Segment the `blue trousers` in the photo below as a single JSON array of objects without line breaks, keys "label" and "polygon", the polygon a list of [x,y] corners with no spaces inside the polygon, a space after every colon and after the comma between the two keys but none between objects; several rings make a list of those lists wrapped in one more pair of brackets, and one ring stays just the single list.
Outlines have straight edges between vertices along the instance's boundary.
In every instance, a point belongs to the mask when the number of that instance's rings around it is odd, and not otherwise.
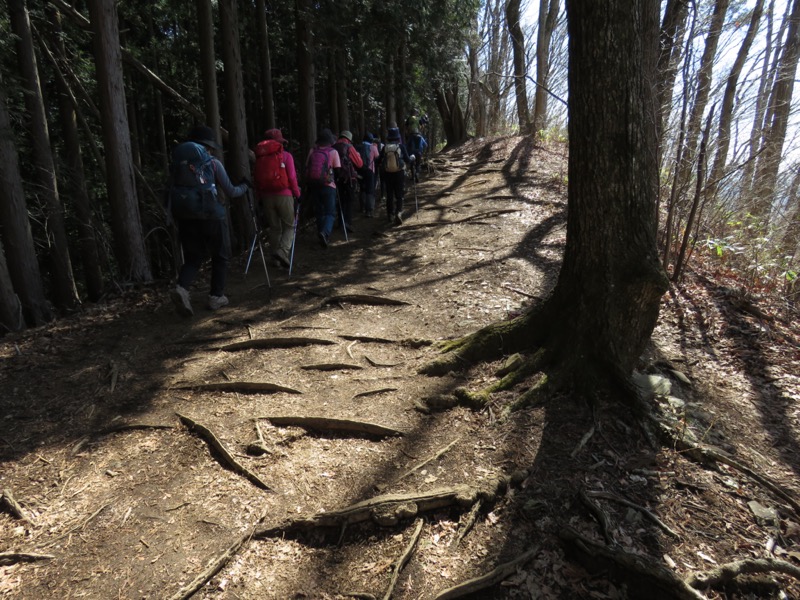
[{"label": "blue trousers", "polygon": [[320,234],[330,237],[336,217],[337,210],[336,189],[325,185],[316,185],[310,190],[314,200],[317,229]]}]

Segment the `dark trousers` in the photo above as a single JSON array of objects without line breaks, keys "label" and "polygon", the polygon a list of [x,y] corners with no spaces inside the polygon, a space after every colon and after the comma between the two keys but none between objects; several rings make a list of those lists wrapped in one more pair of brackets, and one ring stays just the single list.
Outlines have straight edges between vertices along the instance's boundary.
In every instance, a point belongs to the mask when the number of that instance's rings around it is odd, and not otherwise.
[{"label": "dark trousers", "polygon": [[394,215],[403,211],[405,173],[402,171],[390,173],[386,172],[382,173],[386,188],[386,195],[387,217],[391,220]]},{"label": "dark trousers", "polygon": [[353,206],[355,197],[354,190],[354,182],[344,183],[337,183],[337,189],[339,196],[339,200],[344,222],[347,228],[352,228],[352,220]]},{"label": "dark trousers", "polygon": [[184,262],[179,273],[178,284],[187,290],[196,277],[204,260],[211,257],[211,275],[210,296],[220,296],[224,295],[227,265],[231,255],[230,244],[230,236],[226,220],[212,219],[207,220],[193,219],[181,219],[177,221],[181,244],[183,248]]}]

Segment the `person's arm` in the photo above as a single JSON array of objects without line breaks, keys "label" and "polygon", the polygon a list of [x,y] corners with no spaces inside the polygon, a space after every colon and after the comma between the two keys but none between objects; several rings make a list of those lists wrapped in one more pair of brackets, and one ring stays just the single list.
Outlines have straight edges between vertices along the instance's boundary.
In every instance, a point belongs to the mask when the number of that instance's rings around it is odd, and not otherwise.
[{"label": "person's arm", "polygon": [[246,193],[249,186],[243,183],[237,186],[233,185],[223,165],[219,159],[214,158],[215,185],[229,198],[234,198],[242,196]]},{"label": "person's arm", "polygon": [[287,151],[284,151],[283,159],[287,173],[289,185],[289,188],[295,198],[299,198],[301,194],[297,179],[297,172],[292,154]]},{"label": "person's arm", "polygon": [[359,169],[363,168],[364,164],[362,159],[358,151],[353,145],[349,145],[348,150],[348,155],[355,168]]}]

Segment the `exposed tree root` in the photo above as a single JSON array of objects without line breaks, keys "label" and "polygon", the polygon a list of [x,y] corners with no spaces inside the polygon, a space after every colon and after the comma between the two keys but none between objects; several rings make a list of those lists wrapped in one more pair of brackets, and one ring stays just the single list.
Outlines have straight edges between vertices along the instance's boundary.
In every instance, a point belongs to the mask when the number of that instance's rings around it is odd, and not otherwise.
[{"label": "exposed tree root", "polygon": [[239,463],[230,453],[216,436],[216,435],[203,425],[196,422],[190,418],[176,413],[180,420],[191,430],[195,432],[211,446],[225,465],[236,473],[244,477],[260,488],[269,491],[273,490],[255,474]]},{"label": "exposed tree root", "polygon": [[459,532],[456,538],[452,541],[452,546],[458,546],[472,529],[477,519],[477,517],[482,507],[482,501],[478,500],[473,506],[470,511],[459,525]]},{"label": "exposed tree root", "polygon": [[568,526],[564,526],[558,532],[567,553],[572,556],[590,572],[605,572],[614,580],[627,583],[631,597],[653,600],[705,600],[704,596],[690,586],[670,570],[646,556],[631,553],[616,547],[608,547],[587,538]]},{"label": "exposed tree root", "polygon": [[301,365],[300,368],[304,370],[328,371],[343,370],[360,370],[364,368],[360,365],[347,363],[321,363],[317,364]]},{"label": "exposed tree root", "polygon": [[11,552],[0,552],[0,565],[6,566],[7,565],[11,565],[23,562],[35,562],[55,559],[55,556],[51,555],[34,553],[18,552],[9,551]]},{"label": "exposed tree root", "polygon": [[311,345],[332,345],[337,343],[331,340],[317,338],[295,337],[286,338],[278,337],[272,338],[259,338],[238,342],[220,347],[215,349],[232,352],[233,351],[252,349],[261,349],[290,348]]},{"label": "exposed tree root", "polygon": [[210,560],[205,569],[200,573],[190,582],[182,587],[174,594],[170,596],[170,600],[186,600],[190,598],[227,564],[229,561],[250,538],[250,532],[240,537],[229,546],[219,555]]},{"label": "exposed tree root", "polygon": [[341,304],[345,303],[371,305],[381,305],[400,306],[409,305],[410,303],[404,301],[381,296],[360,294],[346,294],[342,295],[337,295],[326,298],[323,302],[323,305],[332,304]]},{"label": "exposed tree root", "polygon": [[502,581],[515,572],[517,567],[525,562],[534,556],[539,552],[539,548],[535,547],[509,562],[500,565],[485,575],[475,578],[469,580],[445,590],[436,595],[434,600],[451,600],[469,595],[492,586]]},{"label": "exposed tree root", "polygon": [[395,344],[413,348],[419,348],[429,346],[433,344],[432,340],[416,338],[412,338],[396,340],[371,336],[355,335],[343,334],[338,337],[346,340],[367,343]]},{"label": "exposed tree root", "polygon": [[189,383],[175,386],[171,389],[190,389],[204,391],[218,391],[235,392],[248,394],[267,393],[276,393],[281,392],[295,394],[302,394],[301,391],[291,388],[268,382],[256,382],[230,381],[228,382],[198,383]]},{"label": "exposed tree root", "polygon": [[395,588],[401,572],[410,559],[416,547],[423,528],[424,523],[422,519],[417,519],[415,530],[409,542],[404,551],[395,563],[389,585],[383,597],[383,600],[390,600]]},{"label": "exposed tree root", "polygon": [[603,499],[619,503],[639,511],[666,533],[676,539],[682,537],[668,526],[649,510],[641,506],[627,500],[606,492],[598,491],[586,491],[585,495],[590,498],[596,498]]},{"label": "exposed tree root", "polygon": [[258,418],[267,420],[275,426],[288,427],[294,426],[315,431],[333,431],[358,435],[366,435],[380,437],[398,437],[404,435],[402,431],[367,422],[323,417],[281,416],[266,416]]},{"label": "exposed tree root", "polygon": [[718,588],[729,583],[739,576],[756,574],[777,573],[788,575],[800,581],[800,568],[786,561],[769,558],[749,559],[736,561],[721,565],[705,573],[696,573],[689,576],[686,582],[695,589]]},{"label": "exposed tree root", "polygon": [[593,500],[586,492],[585,490],[581,490],[580,497],[581,501],[585,504],[599,524],[601,532],[606,542],[610,546],[616,546],[617,543],[611,532],[611,527],[609,518],[607,514],[600,505]]},{"label": "exposed tree root", "polygon": [[408,470],[397,478],[396,482],[398,482],[420,469],[431,462],[438,459],[447,452],[461,440],[460,436],[438,451],[432,456]]},{"label": "exposed tree root", "polygon": [[33,520],[25,514],[25,512],[20,504],[18,503],[10,489],[4,489],[0,497],[0,508],[2,508],[11,515],[16,518],[30,524],[34,524]]},{"label": "exposed tree root", "polygon": [[501,391],[509,390],[538,371],[542,365],[545,354],[544,350],[540,350],[532,356],[524,359],[520,365],[506,374],[499,380],[476,392],[472,392],[462,388],[456,389],[455,394],[461,404],[477,409],[483,408],[491,399],[491,394]]},{"label": "exposed tree root", "polygon": [[358,398],[372,396],[390,392],[397,391],[398,388],[389,387],[387,388],[382,388],[360,392],[356,394],[352,397],[353,399]]}]

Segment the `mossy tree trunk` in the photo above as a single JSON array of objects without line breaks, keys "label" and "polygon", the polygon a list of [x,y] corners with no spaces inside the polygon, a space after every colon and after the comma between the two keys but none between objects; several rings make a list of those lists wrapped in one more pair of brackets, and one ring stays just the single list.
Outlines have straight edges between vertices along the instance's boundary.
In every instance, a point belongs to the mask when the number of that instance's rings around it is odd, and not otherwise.
[{"label": "mossy tree trunk", "polygon": [[425,371],[435,373],[480,360],[490,359],[515,352],[533,352],[540,367],[548,363],[561,377],[549,380],[581,385],[626,384],[656,324],[660,299],[669,284],[658,259],[656,244],[658,177],[655,98],[652,84],[657,56],[659,6],[657,0],[608,0],[602,3],[572,1],[567,3],[569,35],[569,167],[567,240],[563,264],[554,292],[543,304],[513,321],[495,324],[450,344],[451,354]]}]

